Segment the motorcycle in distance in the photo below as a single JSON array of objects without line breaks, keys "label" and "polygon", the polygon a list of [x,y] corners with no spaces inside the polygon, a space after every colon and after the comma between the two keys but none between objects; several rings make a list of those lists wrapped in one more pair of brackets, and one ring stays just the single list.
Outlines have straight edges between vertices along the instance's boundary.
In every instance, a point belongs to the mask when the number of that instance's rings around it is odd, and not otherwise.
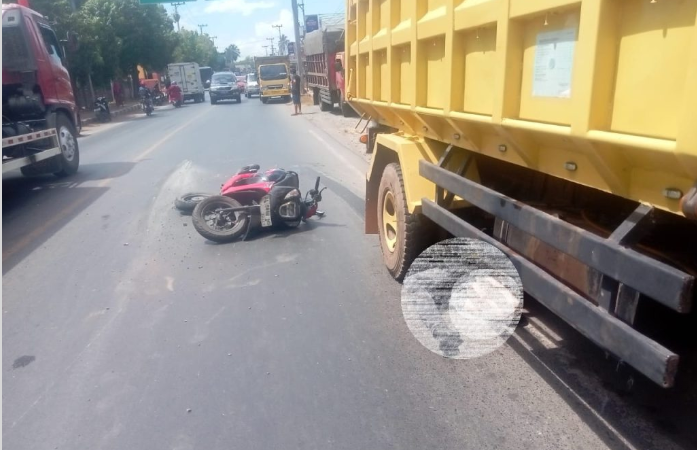
[{"label": "motorcycle in distance", "polygon": [[169,101],[177,108],[181,107],[183,103],[183,98],[182,94],[181,89],[174,81],[168,90]]},{"label": "motorcycle in distance", "polygon": [[155,106],[162,106],[164,99],[164,94],[158,89],[153,89],[153,102]]},{"label": "motorcycle in distance", "polygon": [[98,121],[103,123],[110,122],[112,118],[109,106],[108,101],[105,97],[98,97],[94,103],[93,109],[95,116]]},{"label": "motorcycle in distance", "polygon": [[150,116],[154,110],[153,100],[152,96],[147,93],[146,93],[142,95],[141,96],[141,107],[147,116]]},{"label": "motorcycle in distance", "polygon": [[259,174],[259,165],[250,165],[242,168],[222,186],[220,195],[204,197],[199,194],[198,201],[192,213],[192,220],[195,230],[204,237],[215,242],[229,242],[239,238],[246,239],[251,229],[259,227],[265,228],[281,226],[287,228],[295,228],[313,216],[324,217],[325,213],[317,209],[322,197],[322,193],[326,188],[319,189],[320,177],[317,177],[314,188],[308,191],[303,200],[299,188],[299,177],[296,172],[279,169],[272,169]]}]

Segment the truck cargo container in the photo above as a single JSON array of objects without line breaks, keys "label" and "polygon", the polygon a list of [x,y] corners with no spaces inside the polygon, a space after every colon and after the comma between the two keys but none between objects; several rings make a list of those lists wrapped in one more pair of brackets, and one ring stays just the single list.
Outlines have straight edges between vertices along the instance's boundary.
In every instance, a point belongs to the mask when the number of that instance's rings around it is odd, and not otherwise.
[{"label": "truck cargo container", "polygon": [[674,385],[682,353],[695,350],[695,274],[697,270],[697,1],[548,0],[348,0],[346,14],[347,96],[353,107],[379,124],[368,140],[372,157],[366,180],[365,232],[378,234],[385,265],[393,277],[401,281],[414,258],[435,240],[449,236],[482,239],[506,253],[518,269],[526,292],[599,346],[665,388]]},{"label": "truck cargo container", "polygon": [[314,104],[319,106],[322,111],[331,111],[335,104],[339,104],[344,115],[348,116],[352,110],[345,101],[342,89],[343,83],[344,28],[333,28],[331,29],[321,29],[308,33],[304,41],[304,47],[305,59],[304,63],[305,75],[308,89],[312,92]]}]

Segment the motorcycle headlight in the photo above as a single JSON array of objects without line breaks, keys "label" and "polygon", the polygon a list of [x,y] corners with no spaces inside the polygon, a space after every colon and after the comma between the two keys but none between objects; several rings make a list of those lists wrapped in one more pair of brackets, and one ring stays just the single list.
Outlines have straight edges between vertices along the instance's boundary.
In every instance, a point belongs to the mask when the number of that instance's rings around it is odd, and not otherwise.
[{"label": "motorcycle headlight", "polygon": [[294,189],[289,192],[288,192],[284,198],[284,200],[289,200],[295,198],[299,198],[301,195],[299,190],[298,189]]}]

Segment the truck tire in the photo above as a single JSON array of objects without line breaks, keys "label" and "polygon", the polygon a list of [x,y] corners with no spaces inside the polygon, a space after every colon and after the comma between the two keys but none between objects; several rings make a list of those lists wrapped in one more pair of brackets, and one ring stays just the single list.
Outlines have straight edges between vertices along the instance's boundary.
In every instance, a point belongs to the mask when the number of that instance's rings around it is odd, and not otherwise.
[{"label": "truck tire", "polygon": [[414,259],[431,243],[433,227],[428,223],[428,219],[419,214],[410,214],[408,211],[402,176],[401,167],[396,163],[391,163],[386,166],[383,172],[378,192],[377,213],[380,245],[385,265],[392,277],[401,283]]},{"label": "truck tire", "polygon": [[351,117],[354,115],[354,111],[350,105],[346,102],[344,97],[342,93],[340,96],[340,106],[343,117],[347,117],[345,118]]},{"label": "truck tire", "polygon": [[79,164],[79,148],[77,138],[77,133],[74,126],[65,114],[58,113],[56,117],[56,130],[61,148],[61,154],[56,157],[60,162],[61,169],[53,174],[59,177],[63,177],[75,174],[78,170]]},{"label": "truck tire", "polygon": [[217,100],[216,100],[211,97],[210,99],[210,103],[211,105],[215,105],[217,102]]},{"label": "truck tire", "polygon": [[324,112],[330,111],[333,109],[333,105],[331,105],[325,102],[320,100],[320,110]]},{"label": "truck tire", "polygon": [[261,101],[263,104],[267,104],[268,99],[267,98],[263,98],[262,96]]}]

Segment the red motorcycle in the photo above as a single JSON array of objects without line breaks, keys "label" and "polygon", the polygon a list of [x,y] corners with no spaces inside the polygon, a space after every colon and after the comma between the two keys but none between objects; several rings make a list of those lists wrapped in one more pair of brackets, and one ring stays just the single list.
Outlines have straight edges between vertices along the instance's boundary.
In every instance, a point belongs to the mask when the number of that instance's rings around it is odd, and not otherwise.
[{"label": "red motorcycle", "polygon": [[183,103],[183,98],[181,88],[177,85],[173,83],[168,90],[169,101],[177,108],[181,107]]},{"label": "red motorcycle", "polygon": [[203,194],[188,194],[178,199],[178,208],[184,199],[187,205],[196,204],[192,214],[193,227],[204,237],[214,242],[228,242],[241,237],[244,241],[251,229],[260,226],[264,228],[279,226],[294,228],[313,216],[324,217],[324,212],[318,210],[318,205],[322,198],[322,193],[326,188],[319,189],[320,177],[317,177],[314,188],[307,192],[303,200],[299,188],[299,178],[296,172],[279,169],[272,169],[260,174],[258,165],[250,165],[242,168],[222,186],[220,195],[210,196]]}]

